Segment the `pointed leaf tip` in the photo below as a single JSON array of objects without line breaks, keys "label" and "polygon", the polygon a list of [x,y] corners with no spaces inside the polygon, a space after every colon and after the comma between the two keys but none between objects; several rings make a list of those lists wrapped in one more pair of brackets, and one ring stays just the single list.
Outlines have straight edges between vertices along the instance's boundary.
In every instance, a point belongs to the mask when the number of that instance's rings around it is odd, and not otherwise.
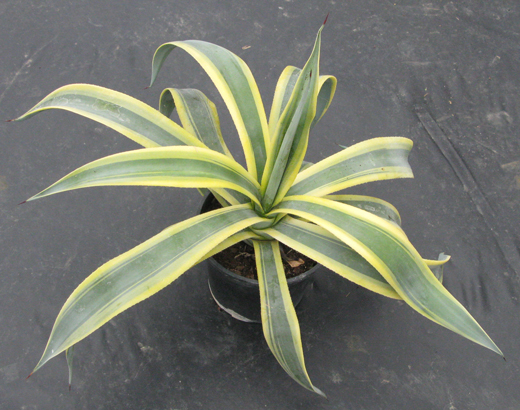
[{"label": "pointed leaf tip", "polygon": [[318,395],[322,397],[326,400],[328,401],[328,398],[324,392],[319,389],[315,387],[314,388],[314,392],[318,394]]},{"label": "pointed leaf tip", "polygon": [[5,120],[5,122],[12,122],[16,120],[14,119],[8,119],[10,120]]},{"label": "pointed leaf tip", "polygon": [[324,26],[327,22],[330,12],[329,12],[326,17],[323,23]]},{"label": "pointed leaf tip", "polygon": [[25,380],[27,381],[32,375],[34,372],[31,372],[26,378]]},{"label": "pointed leaf tip", "polygon": [[22,202],[17,205],[20,205],[25,204],[27,201],[28,200],[26,200],[22,201]]}]

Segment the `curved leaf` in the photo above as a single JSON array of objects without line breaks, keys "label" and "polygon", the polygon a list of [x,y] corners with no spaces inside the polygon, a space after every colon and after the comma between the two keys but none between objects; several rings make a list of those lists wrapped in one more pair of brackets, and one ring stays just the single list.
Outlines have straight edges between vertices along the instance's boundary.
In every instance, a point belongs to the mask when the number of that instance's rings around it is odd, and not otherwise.
[{"label": "curved leaf", "polygon": [[[115,185],[138,185],[180,187],[229,188],[240,192],[259,204],[259,185],[239,164],[225,156],[209,149],[184,146],[149,148],[120,153],[105,157],[85,165],[75,170],[35,196],[31,197],[28,201],[36,199],[60,192],[87,187]],[[225,194],[219,191],[220,196]]]},{"label": "curved leaf", "polygon": [[[166,88],[160,96],[159,111],[163,114],[169,117],[175,108],[176,108],[183,127],[190,133],[195,136],[209,148],[233,158],[224,141],[221,134],[219,117],[215,106],[201,91],[194,89],[182,89]],[[245,203],[248,201],[247,197],[240,195],[236,192],[232,194],[224,192],[223,195],[234,204]],[[213,190],[214,193],[218,199],[218,193]],[[205,194],[198,188],[202,195]]]},{"label": "curved leaf", "polygon": [[438,257],[438,260],[425,260],[426,263],[432,272],[435,276],[441,283],[443,282],[444,264],[452,258],[448,255],[443,254],[445,253],[440,253]]},{"label": "curved leaf", "polygon": [[216,86],[229,110],[238,132],[243,147],[248,170],[255,179],[260,180],[262,176],[270,143],[269,138],[267,120],[258,87],[250,70],[243,60],[233,53],[219,46],[207,42],[194,40],[165,43],[156,50],[153,59],[151,85],[154,82],[159,71],[168,55],[177,47],[182,49],[191,55],[207,73]]},{"label": "curved leaf", "polygon": [[339,152],[319,162],[299,173],[287,195],[304,195],[321,196],[370,181],[374,181],[397,178],[412,178],[413,174],[407,159],[413,143],[410,139],[399,137],[382,137],[363,141]]},{"label": "curved leaf", "polygon": [[311,383],[305,367],[299,324],[289,291],[277,241],[261,241],[253,240],[260,291],[262,324],[264,335],[270,349],[279,363],[290,376],[302,386],[324,397],[326,396]]},{"label": "curved leaf", "polygon": [[173,110],[177,109],[180,120],[185,130],[194,135],[209,148],[233,158],[222,137],[219,118],[215,105],[200,91],[195,89],[182,89],[168,88],[162,91],[160,98],[159,109],[161,113],[169,117]]},{"label": "curved leaf", "polygon": [[400,228],[391,223],[358,208],[325,199],[306,196],[287,197],[272,213],[288,213],[302,217],[325,228],[365,258],[386,280],[402,298],[410,306],[429,319],[497,353],[502,354],[498,348],[468,312],[441,284],[427,266]]},{"label": "curved leaf", "polygon": [[[325,229],[317,225],[287,216],[284,217],[276,226],[262,231],[266,234],[314,260],[343,277],[378,294],[395,299],[402,299],[396,291],[388,283],[375,268],[349,246]],[[424,260],[438,279],[442,281],[442,274],[443,264],[450,259],[441,254],[438,261]]]},{"label": "curved leaf", "polygon": [[328,75],[323,75],[319,77],[319,85],[318,83],[319,92],[317,98],[316,108],[316,112],[315,116],[311,125],[311,129],[319,122],[325,113],[328,109],[331,103],[334,96],[337,84],[337,80],[334,76]]},{"label": "curved leaf", "polygon": [[145,147],[151,147],[181,145],[188,145],[204,147],[202,143],[177,124],[146,104],[134,98],[119,92],[98,86],[86,84],[72,84],[60,88],[51,93],[26,113],[15,120],[18,121],[25,120],[47,109],[63,109],[83,116],[103,124],[117,131],[141,145]]},{"label": "curved leaf", "polygon": [[84,338],[123,311],[154,294],[175,280],[183,273],[194,265],[197,261],[225,238],[253,224],[263,220],[247,205],[239,205],[212,211],[189,219],[172,226],[127,252],[104,264],[83,281],[69,297],[58,315],[43,355],[33,372],[37,370],[49,360]]},{"label": "curved leaf", "polygon": [[372,265],[351,248],[328,231],[320,226],[286,216],[275,227],[262,231],[279,241],[314,260],[343,277],[370,290],[391,298],[402,299]]}]

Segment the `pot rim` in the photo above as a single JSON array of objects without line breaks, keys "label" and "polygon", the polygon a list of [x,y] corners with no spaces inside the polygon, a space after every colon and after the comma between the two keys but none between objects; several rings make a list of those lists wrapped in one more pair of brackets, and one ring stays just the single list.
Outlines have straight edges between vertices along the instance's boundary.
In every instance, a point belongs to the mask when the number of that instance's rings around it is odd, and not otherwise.
[{"label": "pot rim", "polygon": [[[224,273],[230,276],[236,280],[242,281],[249,284],[258,286],[258,280],[245,277],[235,273],[231,271],[222,265],[212,257],[206,259],[209,263],[213,265]],[[319,269],[321,265],[318,263],[310,269],[296,276],[287,279],[288,285],[298,283],[304,280],[309,276]]]}]

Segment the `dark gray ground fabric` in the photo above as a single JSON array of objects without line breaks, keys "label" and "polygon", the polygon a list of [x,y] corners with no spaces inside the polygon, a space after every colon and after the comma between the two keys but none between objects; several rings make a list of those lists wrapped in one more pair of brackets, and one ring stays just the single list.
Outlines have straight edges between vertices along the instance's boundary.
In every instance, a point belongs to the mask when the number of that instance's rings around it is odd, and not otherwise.
[{"label": "dark gray ground fabric", "polygon": [[515,410],[520,408],[519,206],[520,202],[520,2],[511,0],[412,1],[206,0],[94,0],[3,0],[0,5],[0,120],[19,116],[56,87],[75,82],[92,83],[124,92],[156,107],[163,87],[200,88],[217,104],[228,147],[244,161],[231,119],[210,80],[186,54],[177,50],[170,56],[155,86],[147,90],[153,53],[162,42],[193,39],[215,42],[240,55],[252,69],[268,110],[277,78],[286,65],[304,65],[321,22],[331,12],[323,35],[321,73],[338,77],[338,89],[331,108],[312,133],[307,160],[315,162],[347,145],[373,137],[402,135],[415,141],[410,160],[416,179],[371,183],[348,191],[386,198],[400,210],[405,231],[424,257],[435,258],[441,251],[453,256],[445,270],[445,285],[470,311],[506,355],[506,360],[422,318],[401,302],[390,300],[358,287],[323,268],[298,309],[308,370],[314,383],[329,396],[327,401],[301,388],[286,375],[270,353],[258,325],[239,323],[217,309],[211,298],[204,269],[197,266],[155,296],[126,311],[77,345],[72,391],[68,391],[65,355],[55,358],[25,382],[43,350],[58,311],[74,288],[98,266],[174,223],[195,214],[201,198],[195,190],[126,187],[85,189],[17,205],[80,165],[109,154],[139,148],[135,143],[96,123],[65,112],[47,112],[22,123],[0,123],[0,409],[218,409],[391,409],[444,410],[486,409]]}]

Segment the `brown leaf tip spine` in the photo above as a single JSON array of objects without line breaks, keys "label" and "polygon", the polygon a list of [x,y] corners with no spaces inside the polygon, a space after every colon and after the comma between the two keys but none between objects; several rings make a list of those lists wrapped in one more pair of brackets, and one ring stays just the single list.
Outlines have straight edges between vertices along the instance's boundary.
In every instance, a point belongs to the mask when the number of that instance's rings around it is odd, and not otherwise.
[{"label": "brown leaf tip spine", "polygon": [[330,12],[329,12],[326,17],[323,23],[324,26],[327,22]]}]

